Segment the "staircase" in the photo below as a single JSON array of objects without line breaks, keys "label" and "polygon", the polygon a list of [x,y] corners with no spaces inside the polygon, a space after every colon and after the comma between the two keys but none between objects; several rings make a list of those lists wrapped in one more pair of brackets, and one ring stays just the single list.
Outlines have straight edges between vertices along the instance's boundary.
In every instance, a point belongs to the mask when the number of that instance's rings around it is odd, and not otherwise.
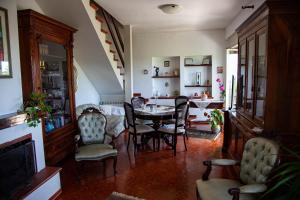
[{"label": "staircase", "polygon": [[110,63],[112,68],[115,73],[123,90],[124,88],[124,47],[122,34],[123,30],[123,25],[119,22],[99,5],[95,1],[91,0],[89,1],[83,0],[82,2],[94,27],[95,30],[103,47]]}]

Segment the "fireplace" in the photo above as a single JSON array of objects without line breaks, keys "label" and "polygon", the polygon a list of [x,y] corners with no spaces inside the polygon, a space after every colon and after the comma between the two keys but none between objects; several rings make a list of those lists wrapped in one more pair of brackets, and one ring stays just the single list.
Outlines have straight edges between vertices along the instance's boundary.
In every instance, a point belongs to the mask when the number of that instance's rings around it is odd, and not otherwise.
[{"label": "fireplace", "polygon": [[36,160],[35,155],[35,147],[34,140],[31,139],[31,135],[26,135],[22,137],[12,141],[8,143],[0,144],[0,164],[1,162],[0,169],[0,200],[5,199],[10,199],[14,197],[18,190],[25,187],[30,183],[31,179],[37,171]]}]

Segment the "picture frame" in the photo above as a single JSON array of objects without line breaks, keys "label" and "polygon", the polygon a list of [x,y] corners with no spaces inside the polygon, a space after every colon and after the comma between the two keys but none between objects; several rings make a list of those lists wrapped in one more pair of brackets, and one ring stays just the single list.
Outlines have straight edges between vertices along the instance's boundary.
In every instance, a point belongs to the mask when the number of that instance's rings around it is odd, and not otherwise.
[{"label": "picture frame", "polygon": [[204,57],[202,61],[203,66],[204,65],[208,65],[211,64],[211,59],[208,57]]},{"label": "picture frame", "polygon": [[190,65],[195,64],[193,62],[193,58],[185,58],[184,61],[184,65]]},{"label": "picture frame", "polygon": [[170,65],[170,61],[164,61],[164,67],[169,67]]},{"label": "picture frame", "polygon": [[223,66],[218,66],[217,68],[217,72],[218,74],[223,73],[224,69]]},{"label": "picture frame", "polygon": [[8,19],[8,14],[7,9],[0,7],[0,78],[12,78],[12,74],[11,57],[10,47]]}]

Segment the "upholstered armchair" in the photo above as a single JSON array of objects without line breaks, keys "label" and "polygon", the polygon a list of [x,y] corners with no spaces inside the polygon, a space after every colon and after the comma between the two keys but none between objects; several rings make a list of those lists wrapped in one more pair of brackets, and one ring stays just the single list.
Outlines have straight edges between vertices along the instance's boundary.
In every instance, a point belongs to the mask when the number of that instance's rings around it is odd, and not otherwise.
[{"label": "upholstered armchair", "polygon": [[95,108],[105,115],[107,122],[106,131],[108,136],[113,137],[111,136],[118,137],[125,129],[125,116],[123,107],[120,107],[108,105],[85,104],[84,104],[83,104],[76,107],[76,112],[77,120],[78,118],[86,108],[90,108],[91,107]]},{"label": "upholstered armchair", "polygon": [[[196,181],[197,189],[197,199],[206,200],[231,200],[229,199],[238,200],[254,200],[258,198],[258,196],[267,190],[267,186],[266,184],[269,176],[272,170],[278,161],[279,146],[274,142],[266,138],[256,137],[258,138],[253,138],[247,141],[245,145],[241,162],[228,159],[216,159],[202,162],[208,167],[206,171],[203,175],[202,179]],[[233,165],[240,165],[240,180],[222,179],[208,179],[212,166],[231,166]]]},{"label": "upholstered armchair", "polygon": [[88,161],[93,161],[104,160],[110,158],[114,159],[114,163],[113,166],[115,175],[116,171],[117,157],[118,152],[114,144],[114,136],[112,139],[110,144],[106,144],[105,141],[107,136],[106,132],[106,128],[107,122],[106,117],[98,110],[94,108],[86,108],[78,118],[78,126],[80,130],[80,135],[75,135],[76,148],[75,159],[77,162]]}]

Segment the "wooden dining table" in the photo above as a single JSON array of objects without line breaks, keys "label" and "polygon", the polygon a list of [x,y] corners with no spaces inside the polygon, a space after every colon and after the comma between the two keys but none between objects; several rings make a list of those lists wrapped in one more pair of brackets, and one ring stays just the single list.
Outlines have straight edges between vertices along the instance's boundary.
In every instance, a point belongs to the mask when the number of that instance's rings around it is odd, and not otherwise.
[{"label": "wooden dining table", "polygon": [[[148,105],[143,108],[138,108],[134,110],[136,118],[144,120],[152,120],[153,124],[153,126],[152,126],[156,132],[157,133],[158,133],[158,129],[162,126],[161,125],[162,120],[166,120],[173,119],[175,115],[175,107],[172,106]],[[172,146],[172,144],[169,140],[169,137],[165,135],[162,136],[164,137],[162,137],[167,145]],[[145,143],[149,143],[148,142],[151,137],[145,137]],[[156,134],[159,136],[157,136],[159,139],[160,135],[161,134]],[[158,149],[159,151],[159,147],[158,145]]]}]

